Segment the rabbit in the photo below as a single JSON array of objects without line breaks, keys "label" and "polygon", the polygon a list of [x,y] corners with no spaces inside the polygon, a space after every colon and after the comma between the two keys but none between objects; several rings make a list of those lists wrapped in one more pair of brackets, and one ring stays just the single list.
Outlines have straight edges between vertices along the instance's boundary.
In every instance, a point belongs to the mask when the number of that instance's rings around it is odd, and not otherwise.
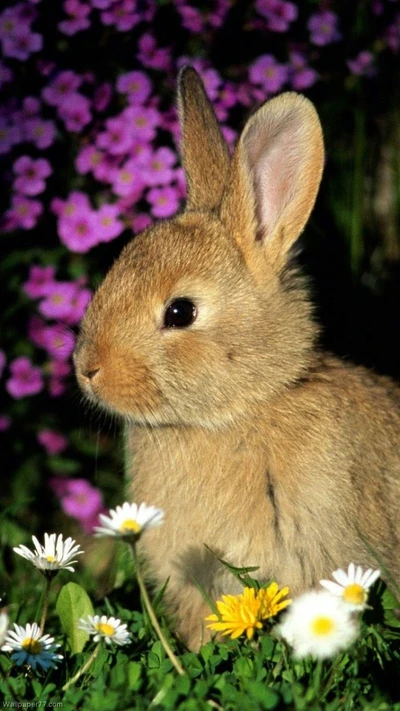
[{"label": "rabbit", "polygon": [[164,509],[165,525],[147,531],[138,542],[149,573],[159,587],[169,580],[164,598],[176,624],[176,633],[192,651],[211,637],[204,619],[211,612],[198,587],[202,586],[212,599],[242,591],[238,582],[215,556],[225,559],[236,566],[257,565],[256,579],[290,586],[291,597],[319,584],[319,580],[351,562],[377,568],[380,562],[393,581],[400,582],[400,390],[391,380],[322,352],[307,283],[293,257],[293,248],[308,219],[318,192],[324,161],[323,135],[317,112],[310,101],[297,93],[287,92],[268,100],[248,120],[231,157],[198,73],[185,66],[178,79],[178,106],[182,131],[181,152],[189,195],[183,212],[150,227],[127,244],[95,294],[83,320],[74,358],[78,383],[90,401],[121,417],[125,425],[129,497]]}]

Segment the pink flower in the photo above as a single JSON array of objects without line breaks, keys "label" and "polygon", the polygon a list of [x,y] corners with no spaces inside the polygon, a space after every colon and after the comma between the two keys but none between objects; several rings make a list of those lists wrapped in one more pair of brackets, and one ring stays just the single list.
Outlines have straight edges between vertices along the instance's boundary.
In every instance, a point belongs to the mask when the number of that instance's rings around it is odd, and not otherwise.
[{"label": "pink flower", "polygon": [[91,8],[87,4],[81,3],[77,0],[65,0],[63,6],[66,13],[70,16],[69,19],[63,21],[58,24],[58,29],[63,33],[69,36],[75,35],[76,33],[89,27],[90,23],[88,16],[91,12]]},{"label": "pink flower", "polygon": [[60,453],[65,450],[68,444],[68,441],[66,437],[55,431],[50,429],[45,429],[38,432],[37,439],[42,446],[46,449],[47,453],[51,455],[55,455]]},{"label": "pink flower", "polygon": [[179,195],[177,189],[173,187],[164,187],[160,188],[153,188],[147,193],[146,198],[151,206],[151,214],[156,217],[161,218],[170,217],[176,213],[180,204]]},{"label": "pink flower", "polygon": [[307,66],[306,58],[300,51],[292,51],[290,54],[290,61],[289,76],[292,87],[297,91],[301,91],[313,85],[318,80],[318,75],[316,71]]},{"label": "pink flower", "polygon": [[50,481],[51,488],[60,499],[61,508],[70,516],[78,520],[86,532],[91,533],[93,526],[97,524],[98,514],[102,512],[104,508],[103,498],[100,489],[93,487],[86,479],[67,479],[55,478]]},{"label": "pink flower", "polygon": [[150,80],[146,74],[140,71],[134,71],[123,74],[118,77],[116,85],[117,91],[128,95],[128,102],[136,104],[142,104],[147,100],[151,93],[152,89],[152,85]]},{"label": "pink flower", "polygon": [[104,82],[96,88],[93,99],[93,106],[96,111],[101,112],[105,110],[108,106],[111,100],[113,91],[112,85],[108,82]]},{"label": "pink flower", "polygon": [[123,223],[118,219],[120,216],[120,211],[117,205],[103,204],[97,212],[97,232],[99,241],[104,242],[111,241],[122,233],[124,229]]},{"label": "pink flower", "polygon": [[75,162],[75,166],[79,174],[86,174],[90,172],[94,172],[95,168],[104,160],[104,154],[93,145],[87,145],[82,148],[78,154]]},{"label": "pink flower", "polygon": [[376,71],[373,66],[374,62],[374,56],[372,52],[365,50],[359,52],[355,59],[347,61],[347,65],[351,73],[358,76],[362,75],[369,76],[373,76]]},{"label": "pink flower", "polygon": [[307,27],[310,33],[310,42],[318,46],[324,46],[341,39],[341,35],[337,28],[338,22],[338,16],[334,13],[328,10],[321,10],[311,16],[307,24]]},{"label": "pink flower", "polygon": [[33,53],[41,50],[43,45],[43,39],[40,34],[31,32],[28,26],[21,24],[12,37],[6,37],[3,41],[3,50],[4,56],[24,61]]},{"label": "pink flower", "polygon": [[146,33],[138,40],[139,51],[137,55],[138,60],[146,67],[167,71],[170,67],[171,63],[171,53],[169,48],[158,48],[156,41],[150,33]]},{"label": "pink flower", "polygon": [[40,368],[33,366],[29,358],[22,356],[13,361],[10,365],[11,376],[6,382],[5,387],[7,391],[13,398],[18,399],[30,395],[38,394],[43,388],[43,381],[42,372]]},{"label": "pink flower", "polygon": [[120,115],[119,117],[111,118],[106,121],[106,131],[99,134],[97,138],[97,146],[107,151],[112,155],[119,156],[129,152],[133,145],[134,141],[132,129],[124,116]]},{"label": "pink flower", "polygon": [[55,123],[51,120],[44,120],[38,117],[34,117],[24,122],[24,131],[26,138],[26,140],[32,142],[38,149],[46,149],[54,143],[56,132]]},{"label": "pink flower", "polygon": [[29,156],[25,155],[19,158],[14,162],[13,167],[14,174],[18,177],[14,180],[14,187],[16,191],[25,195],[32,196],[36,195],[44,191],[46,187],[45,179],[52,173],[51,165],[46,159],[42,158],[35,160]]},{"label": "pink flower", "polygon": [[205,22],[199,10],[188,5],[179,4],[177,8],[182,20],[182,26],[189,30],[189,31],[193,33],[198,34],[204,30]]},{"label": "pink flower", "polygon": [[14,145],[18,144],[21,140],[21,132],[17,126],[11,124],[4,118],[0,116],[0,155],[8,153]]},{"label": "pink flower", "polygon": [[138,233],[149,227],[153,223],[149,215],[145,213],[139,213],[135,215],[132,221],[132,228],[135,233]]},{"label": "pink flower", "polygon": [[73,352],[75,345],[75,337],[72,331],[61,324],[55,324],[44,328],[42,336],[43,340],[43,346],[54,360],[59,361],[65,361],[69,359]]},{"label": "pink flower", "polygon": [[143,166],[141,171],[143,179],[148,186],[164,185],[169,183],[173,180],[174,174],[172,167],[176,162],[177,158],[174,152],[168,148],[164,147],[161,147],[154,152],[150,159],[142,163],[138,159],[138,164]]},{"label": "pink flower", "polygon": [[120,170],[116,171],[114,177],[112,184],[112,189],[115,194],[122,197],[131,196],[132,201],[135,202],[142,196],[145,185],[142,172],[136,159],[130,159],[124,163]]},{"label": "pink flower", "polygon": [[51,203],[51,209],[58,217],[65,216],[65,217],[74,215],[78,210],[83,209],[91,210],[91,205],[87,194],[80,191],[72,191],[65,201],[58,198],[54,198]]},{"label": "pink flower", "polygon": [[269,30],[277,32],[285,32],[288,30],[290,23],[297,19],[298,13],[298,8],[293,3],[280,0],[256,0],[255,6],[258,13],[267,19],[267,25]]},{"label": "pink flower", "polygon": [[276,60],[274,56],[268,54],[260,56],[250,67],[249,72],[249,78],[252,83],[262,85],[263,89],[270,93],[275,93],[281,90],[283,86],[287,81],[288,77],[288,69],[286,65],[279,64]]},{"label": "pink flower", "polygon": [[54,286],[55,282],[54,278],[55,276],[55,266],[50,266],[44,267],[33,265],[30,268],[28,280],[23,285],[23,290],[31,299],[40,298],[48,294],[49,290]]},{"label": "pink flower", "polygon": [[46,331],[47,325],[45,321],[38,316],[34,314],[29,321],[27,334],[30,341],[36,345],[41,348],[45,348],[46,338]]},{"label": "pink flower", "polygon": [[58,222],[58,234],[62,243],[71,251],[79,253],[84,253],[88,251],[99,242],[98,236],[96,230],[97,226],[96,215],[95,211],[90,208],[82,207],[75,210],[72,215],[68,215],[62,214]]},{"label": "pink flower", "polygon": [[58,105],[58,111],[60,118],[64,121],[66,129],[71,132],[79,133],[91,121],[92,117],[90,110],[90,101],[84,96],[76,92],[69,95],[68,100],[65,100]]},{"label": "pink flower", "polygon": [[140,22],[140,15],[135,12],[136,8],[136,0],[120,0],[112,4],[111,8],[106,10],[101,13],[101,19],[104,25],[115,25],[118,30],[122,32],[129,31]]},{"label": "pink flower", "polygon": [[55,79],[53,79],[47,87],[43,89],[42,94],[43,97],[47,103],[53,106],[59,106],[67,100],[68,100],[70,96],[74,94],[81,84],[82,82],[81,78],[74,72],[70,70],[66,70],[59,73]]},{"label": "pink flower", "polygon": [[49,383],[49,390],[50,396],[54,397],[58,397],[64,393],[66,389],[65,380],[67,376],[71,373],[71,368],[69,364],[65,362],[59,361],[51,361],[49,365],[50,376]]},{"label": "pink flower", "polygon": [[12,198],[12,204],[10,209],[6,213],[6,217],[10,222],[10,227],[13,229],[17,228],[30,229],[36,226],[39,217],[43,211],[43,207],[41,203],[37,201],[29,199],[19,195],[14,195]]},{"label": "pink flower", "polygon": [[74,325],[80,321],[91,298],[91,293],[89,289],[82,288],[80,284],[76,282],[57,282],[48,294],[39,304],[38,309],[41,314],[47,318],[59,319],[68,325]]},{"label": "pink flower", "polygon": [[123,118],[126,123],[130,127],[131,133],[135,141],[146,143],[150,142],[155,136],[157,127],[160,123],[160,114],[156,109],[143,107],[144,106],[128,106],[122,113]]}]

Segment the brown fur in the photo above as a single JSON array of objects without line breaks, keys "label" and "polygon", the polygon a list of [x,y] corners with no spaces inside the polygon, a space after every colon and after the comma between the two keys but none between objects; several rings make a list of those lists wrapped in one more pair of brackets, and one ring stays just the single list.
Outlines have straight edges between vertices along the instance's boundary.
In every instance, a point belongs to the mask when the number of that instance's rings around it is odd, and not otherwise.
[{"label": "brown fur", "polygon": [[[153,576],[160,585],[168,578],[167,599],[176,616],[177,631],[193,649],[205,638],[203,618],[209,612],[193,582],[201,583],[212,598],[238,590],[236,582],[207,550],[204,544],[235,565],[258,565],[260,580],[273,578],[296,594],[349,563],[377,566],[375,554],[399,583],[400,413],[399,390],[388,380],[318,352],[318,328],[314,322],[306,285],[291,263],[290,250],[309,217],[317,192],[323,165],[322,133],[315,110],[305,98],[287,93],[265,104],[247,123],[229,166],[227,150],[196,72],[186,68],[180,77],[179,102],[183,132],[183,158],[189,189],[187,209],[173,220],[166,220],[136,237],[126,248],[95,295],[84,320],[76,354],[77,377],[88,398],[123,416],[127,424],[127,450],[132,499],[161,507],[165,512],[165,525],[142,536],[141,545]],[[188,329],[163,328],[163,315],[168,302],[181,296],[193,299],[199,315]]]}]

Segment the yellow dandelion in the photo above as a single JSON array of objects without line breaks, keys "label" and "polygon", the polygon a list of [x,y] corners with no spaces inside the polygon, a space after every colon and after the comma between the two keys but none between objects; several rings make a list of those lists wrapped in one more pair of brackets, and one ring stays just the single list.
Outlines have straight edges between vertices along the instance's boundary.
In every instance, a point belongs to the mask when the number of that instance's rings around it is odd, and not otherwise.
[{"label": "yellow dandelion", "polygon": [[242,593],[236,596],[232,595],[224,595],[216,603],[219,614],[212,614],[205,618],[210,623],[206,626],[213,631],[220,632],[224,635],[230,635],[233,640],[245,633],[248,639],[252,639],[256,629],[262,629],[263,621],[278,614],[279,610],[286,608],[292,600],[284,599],[289,593],[290,588],[286,587],[279,591],[278,585],[274,582],[266,588],[257,591],[250,587],[245,587]]}]

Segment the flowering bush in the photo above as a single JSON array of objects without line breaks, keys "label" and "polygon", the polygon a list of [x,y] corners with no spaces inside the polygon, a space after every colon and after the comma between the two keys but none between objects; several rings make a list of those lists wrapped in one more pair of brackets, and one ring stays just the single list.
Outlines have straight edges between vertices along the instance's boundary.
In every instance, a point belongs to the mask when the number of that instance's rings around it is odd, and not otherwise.
[{"label": "flowering bush", "polygon": [[[304,240],[310,262],[325,265],[344,250],[353,276],[371,290],[378,289],[386,270],[400,257],[397,219],[400,177],[397,110],[400,45],[400,4],[395,0],[315,1],[257,0],[253,3],[224,0],[205,2],[146,0],[5,0],[0,9],[0,90],[0,149],[1,171],[0,224],[3,255],[0,265],[3,313],[0,371],[3,399],[0,422],[5,478],[2,542],[10,546],[26,542],[27,531],[40,533],[52,517],[78,533],[91,533],[105,511],[104,498],[110,505],[120,500],[122,457],[115,440],[115,427],[97,413],[85,413],[73,376],[71,359],[79,322],[95,288],[127,240],[154,221],[174,215],[185,199],[185,182],[179,163],[179,129],[175,106],[176,77],[181,66],[192,63],[201,75],[229,145],[233,145],[246,116],[258,103],[283,90],[303,91],[317,104],[326,136],[326,172],[321,194]],[[398,369],[398,350],[390,350]],[[337,300],[344,305],[350,309],[346,295]],[[7,560],[0,572],[9,575]]]}]

